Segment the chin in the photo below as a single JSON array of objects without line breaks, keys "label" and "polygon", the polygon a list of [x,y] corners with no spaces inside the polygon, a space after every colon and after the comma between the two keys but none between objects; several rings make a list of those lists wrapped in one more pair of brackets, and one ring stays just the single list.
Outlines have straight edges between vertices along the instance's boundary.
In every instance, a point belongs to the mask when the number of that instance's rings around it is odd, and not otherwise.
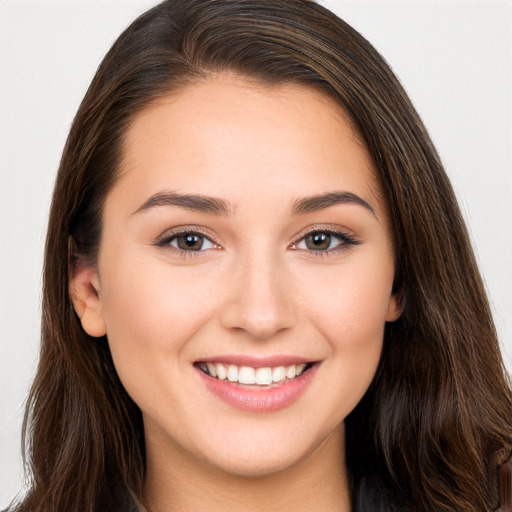
[{"label": "chin", "polygon": [[[223,472],[241,477],[254,478],[262,478],[281,472],[293,469],[306,463],[312,463],[316,455],[321,453],[324,446],[326,450],[339,449],[342,453],[343,435],[343,423],[333,429],[313,435],[305,429],[297,429],[292,432],[288,431],[283,436],[283,432],[278,433],[263,429],[259,434],[252,433],[245,436],[230,436],[229,446],[218,443],[211,444],[205,458],[208,463]],[[223,451],[211,450],[212,446],[224,446]]]},{"label": "chin", "polygon": [[243,478],[263,478],[292,468],[306,458],[306,454],[293,454],[271,453],[269,449],[266,453],[260,453],[259,456],[244,454],[235,458],[217,457],[214,459],[208,459],[208,462],[222,472]]}]

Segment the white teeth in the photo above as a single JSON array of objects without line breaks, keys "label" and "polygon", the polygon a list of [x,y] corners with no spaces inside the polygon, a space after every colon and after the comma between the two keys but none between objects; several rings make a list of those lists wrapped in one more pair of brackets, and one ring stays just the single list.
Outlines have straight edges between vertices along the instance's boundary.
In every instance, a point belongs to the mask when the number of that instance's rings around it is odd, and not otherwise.
[{"label": "white teeth", "polygon": [[255,385],[267,386],[273,383],[283,382],[286,379],[292,379],[302,374],[308,365],[302,363],[294,365],[284,366],[254,368],[247,366],[226,365],[221,363],[209,363],[199,363],[199,367],[211,376],[223,380],[227,379],[231,382],[236,382],[247,385]]},{"label": "white teeth", "polygon": [[216,364],[215,366],[216,368],[217,378],[221,380],[225,380],[227,377],[227,371],[223,364]]},{"label": "white teeth", "polygon": [[272,378],[273,382],[278,382],[284,380],[286,377],[286,371],[284,367],[282,366],[278,366],[273,369],[272,374]]},{"label": "white teeth", "polygon": [[258,368],[255,373],[255,377],[257,385],[268,385],[272,383],[272,369],[268,367],[264,367],[262,368]]},{"label": "white teeth", "polygon": [[256,373],[254,368],[244,366],[239,369],[238,374],[238,381],[242,384],[253,384],[257,383],[257,373],[259,370],[256,371]]},{"label": "white teeth", "polygon": [[227,371],[227,377],[230,382],[234,382],[238,381],[238,367],[234,365],[230,365]]},{"label": "white teeth", "polygon": [[287,367],[286,368],[286,377],[290,379],[294,378],[296,375],[296,370],[295,365],[291,365]]},{"label": "white teeth", "polygon": [[206,363],[207,368],[210,375],[214,377],[217,377],[217,373],[215,365],[212,363]]}]

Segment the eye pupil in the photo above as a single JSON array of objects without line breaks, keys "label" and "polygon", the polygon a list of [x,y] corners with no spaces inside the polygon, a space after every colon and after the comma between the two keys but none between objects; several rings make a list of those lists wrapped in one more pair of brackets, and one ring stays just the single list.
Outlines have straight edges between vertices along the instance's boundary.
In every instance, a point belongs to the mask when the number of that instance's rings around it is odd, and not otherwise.
[{"label": "eye pupil", "polygon": [[328,233],[317,232],[311,234],[306,237],[306,246],[311,250],[324,250],[328,248],[331,242],[331,237]]},{"label": "eye pupil", "polygon": [[204,240],[202,236],[197,234],[189,233],[190,234],[179,235],[177,238],[177,244],[180,249],[185,250],[192,250],[197,251],[201,249],[203,244]]}]

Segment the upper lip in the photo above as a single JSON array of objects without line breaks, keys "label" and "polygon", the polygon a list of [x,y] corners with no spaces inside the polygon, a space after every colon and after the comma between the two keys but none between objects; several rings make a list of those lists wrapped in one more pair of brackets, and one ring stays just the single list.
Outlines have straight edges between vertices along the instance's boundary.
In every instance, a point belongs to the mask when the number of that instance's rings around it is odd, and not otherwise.
[{"label": "upper lip", "polygon": [[293,355],[284,355],[286,354],[267,356],[253,356],[245,354],[232,354],[230,355],[218,355],[197,360],[196,363],[204,362],[228,364],[238,366],[247,366],[257,368],[265,367],[288,366],[293,364],[312,363],[317,361],[314,359]]}]

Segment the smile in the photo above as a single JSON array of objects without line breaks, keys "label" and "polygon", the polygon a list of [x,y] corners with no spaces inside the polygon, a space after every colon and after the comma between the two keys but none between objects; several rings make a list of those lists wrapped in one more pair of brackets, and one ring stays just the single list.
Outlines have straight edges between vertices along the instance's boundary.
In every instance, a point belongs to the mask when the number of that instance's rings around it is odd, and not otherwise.
[{"label": "smile", "polygon": [[211,377],[221,380],[226,380],[233,383],[238,383],[244,385],[268,386],[279,385],[296,378],[300,376],[311,367],[313,363],[303,363],[284,366],[264,367],[238,366],[233,364],[204,362],[196,364],[200,370]]},{"label": "smile", "polygon": [[239,410],[257,413],[271,413],[289,407],[301,397],[312,381],[320,365],[318,361],[309,363],[299,362],[291,365],[288,357],[286,364],[278,364],[270,366],[249,366],[247,361],[240,361],[238,365],[233,361],[227,362],[199,361],[194,364],[198,375],[205,386],[206,390],[226,404]]}]

